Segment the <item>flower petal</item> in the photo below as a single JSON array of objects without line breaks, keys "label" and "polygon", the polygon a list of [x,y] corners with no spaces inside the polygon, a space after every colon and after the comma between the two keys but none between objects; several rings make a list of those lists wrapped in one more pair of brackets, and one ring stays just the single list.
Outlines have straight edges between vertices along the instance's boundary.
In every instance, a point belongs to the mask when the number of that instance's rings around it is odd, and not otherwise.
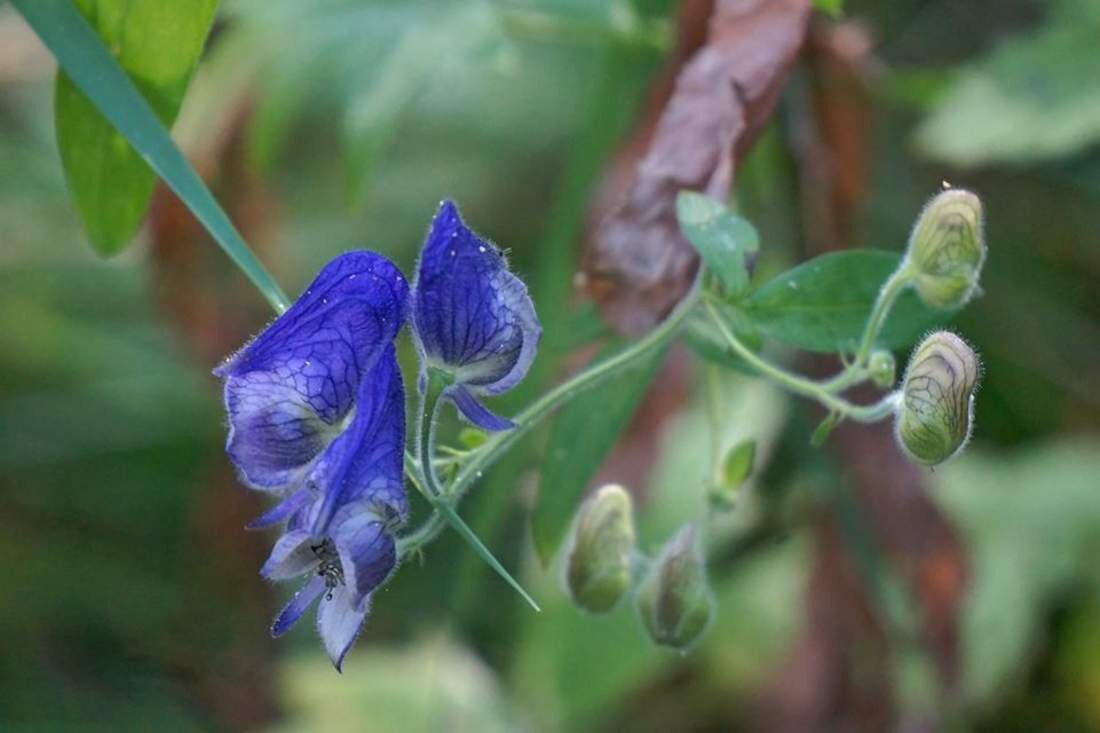
[{"label": "flower petal", "polygon": [[277,637],[282,635],[292,627],[309,607],[325,590],[325,583],[322,577],[314,575],[295,595],[275,619],[270,629],[272,636]]},{"label": "flower petal", "polygon": [[405,409],[402,379],[394,348],[391,344],[385,348],[383,354],[369,374],[362,380],[352,422],[325,452],[310,475],[311,484],[321,488],[322,498],[311,517],[312,530],[317,537],[329,534],[329,525],[335,513],[342,507],[355,502],[366,502],[389,517],[403,519],[407,513],[407,501],[404,490],[403,457],[405,438]]},{"label": "flower petal", "polygon": [[334,518],[333,539],[339,554],[344,574],[344,582],[352,594],[352,603],[359,603],[384,582],[396,566],[396,547],[394,539],[379,516],[361,502],[344,507]]},{"label": "flower petal", "polygon": [[471,386],[479,393],[498,394],[511,388],[522,379],[533,361],[541,335],[541,328],[524,283],[508,270],[504,257],[499,250],[466,227],[453,203],[444,200],[434,220],[421,255],[413,299],[414,332],[421,352],[428,362],[453,372],[457,382]]},{"label": "flower petal", "polygon": [[313,493],[306,489],[302,489],[291,494],[285,499],[258,517],[249,522],[245,528],[249,530],[264,529],[281,523],[288,520],[295,514],[307,506],[313,497]]},{"label": "flower petal", "polygon": [[399,331],[406,315],[407,283],[396,266],[379,254],[363,251],[344,254],[328,264],[301,297],[266,330],[214,371],[226,379],[225,400],[231,423],[227,451],[247,483],[258,489],[279,490],[299,479],[305,466],[323,450],[352,406],[362,376],[371,369]]},{"label": "flower petal", "polygon": [[497,432],[513,428],[515,424],[510,420],[497,415],[484,406],[465,386],[456,385],[448,389],[446,395],[452,399],[462,415],[474,425],[482,429],[493,432]]},{"label": "flower petal", "polygon": [[293,578],[315,569],[320,561],[311,546],[318,543],[309,532],[302,530],[294,530],[283,534],[276,542],[269,557],[261,569],[260,574],[270,580],[281,580]]},{"label": "flower petal", "polygon": [[370,608],[370,600],[369,596],[357,604],[353,603],[352,592],[345,586],[338,586],[332,590],[331,598],[326,596],[321,602],[317,614],[318,630],[328,654],[337,671],[341,671],[343,660],[362,628]]}]

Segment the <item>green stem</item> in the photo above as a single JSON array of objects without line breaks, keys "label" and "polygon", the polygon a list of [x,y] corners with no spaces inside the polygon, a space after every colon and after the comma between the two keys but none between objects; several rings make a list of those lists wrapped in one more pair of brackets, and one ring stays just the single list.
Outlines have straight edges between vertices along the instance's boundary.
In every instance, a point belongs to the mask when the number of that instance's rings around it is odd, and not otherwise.
[{"label": "green stem", "polygon": [[865,327],[853,366],[858,367],[865,366],[878,335],[884,325],[885,321],[897,298],[911,282],[911,275],[904,265],[896,270],[884,284],[879,293]]},{"label": "green stem", "polygon": [[[461,537],[511,586],[537,611],[541,610],[536,602],[499,562],[455,510],[453,497],[447,495],[437,477],[433,463],[434,437],[436,420],[444,393],[451,383],[451,377],[430,367],[427,373],[427,382],[421,396],[418,416],[417,443],[418,462],[410,461],[406,456],[406,470],[411,469],[414,484],[434,508],[428,523],[441,527],[449,523]],[[421,545],[411,547],[403,537],[398,549],[404,554],[419,549]]]},{"label": "green stem", "polygon": [[878,402],[864,406],[852,404],[829,391],[824,384],[786,371],[763,359],[742,343],[728,327],[712,304],[704,299],[704,308],[731,349],[745,361],[763,375],[790,391],[815,400],[846,418],[862,422],[877,422],[890,414],[896,404],[898,393],[891,393]]},{"label": "green stem", "polygon": [[417,441],[416,447],[420,473],[423,480],[423,486],[429,497],[440,497],[444,493],[438,482],[435,472],[433,458],[434,435],[438,411],[441,405],[441,398],[444,391],[449,384],[449,379],[439,371],[429,368],[427,374],[427,384],[420,397],[418,416]]},{"label": "green stem", "polygon": [[[452,503],[457,503],[474,482],[505,452],[560,406],[599,384],[669,342],[700,300],[700,288],[698,279],[692,289],[665,320],[641,339],[613,356],[585,370],[548,392],[514,418],[515,427],[508,431],[494,434],[479,448],[471,454],[470,459],[460,470],[450,488],[446,498]],[[400,539],[399,548],[401,553],[413,552],[434,539],[444,526],[443,518],[434,512],[423,525]]]}]

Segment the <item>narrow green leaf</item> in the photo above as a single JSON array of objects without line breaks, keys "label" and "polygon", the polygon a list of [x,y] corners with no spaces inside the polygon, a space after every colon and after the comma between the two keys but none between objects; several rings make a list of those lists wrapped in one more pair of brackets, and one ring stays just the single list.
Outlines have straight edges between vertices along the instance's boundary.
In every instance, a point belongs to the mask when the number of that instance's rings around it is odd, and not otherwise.
[{"label": "narrow green leaf", "polygon": [[174,191],[230,257],[279,313],[287,308],[288,300],[242,239],[225,214],[175,144],[151,107],[108,51],[84,18],[68,0],[12,0],[13,4],[51,52],[74,85],[88,97],[105,117]]},{"label": "narrow green leaf", "polygon": [[829,436],[839,423],[841,418],[840,413],[834,411],[829,413],[815,429],[811,437],[810,443],[814,447],[820,447],[827,440]]},{"label": "narrow green leaf", "polygon": [[[121,251],[131,239],[147,209],[156,175],[63,71],[57,77],[55,92],[55,119],[58,147],[69,188],[93,249],[103,256]],[[173,122],[211,26],[217,4],[216,0],[146,0],[136,3],[125,0],[77,0],[78,7],[165,125]]]},{"label": "narrow green leaf", "polygon": [[523,597],[526,602],[537,612],[542,610],[535,601],[519,583],[502,565],[474,532],[446,501],[436,499],[432,501],[433,505],[451,526],[492,569]]},{"label": "narrow green leaf", "polygon": [[[540,488],[538,502],[532,517],[532,529],[535,546],[542,563],[548,564],[567,531],[573,515],[591,480],[632,416],[663,360],[666,349],[659,349],[636,367],[600,389],[594,398],[572,401],[561,410],[554,420],[540,477]],[[620,350],[616,344],[597,357],[596,362]]]},{"label": "narrow green leaf", "polygon": [[735,296],[741,293],[748,287],[749,277],[746,257],[759,250],[759,239],[755,229],[749,222],[733,214],[722,204],[704,195],[689,191],[681,191],[677,198],[677,215],[683,234],[699,253],[706,267],[715,273],[728,293]]},{"label": "narrow green leaf", "polygon": [[[823,255],[785,272],[765,284],[744,300],[742,311],[766,336],[810,351],[833,352],[853,347],[858,341],[881,286],[900,263],[900,254],[875,250],[852,250]],[[950,319],[952,313],[933,310],[922,304],[913,291],[907,291],[900,296],[878,338],[878,345],[888,348],[899,348],[912,344],[927,330]]]}]

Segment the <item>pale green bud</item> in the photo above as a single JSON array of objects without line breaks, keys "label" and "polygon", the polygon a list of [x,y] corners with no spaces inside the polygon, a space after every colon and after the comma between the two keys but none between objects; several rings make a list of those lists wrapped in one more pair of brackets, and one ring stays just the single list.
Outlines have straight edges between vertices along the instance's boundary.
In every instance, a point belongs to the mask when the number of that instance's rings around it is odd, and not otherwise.
[{"label": "pale green bud", "polygon": [[971,298],[977,287],[986,249],[983,235],[982,206],[979,198],[971,192],[959,189],[947,189],[936,196],[927,204],[917,221],[910,237],[906,265],[914,277],[914,286],[923,302],[934,308],[947,309],[961,307]]},{"label": "pale green bud", "polygon": [[703,633],[713,615],[714,599],[707,580],[705,560],[698,532],[694,525],[685,525],[665,544],[638,591],[636,603],[644,625],[649,635],[657,644],[682,649],[688,647]]},{"label": "pale green bud", "polygon": [[566,558],[565,579],[568,592],[578,606],[595,614],[610,611],[629,589],[632,582],[632,565],[635,548],[635,534],[631,496],[619,485],[606,485],[595,492],[579,509],[570,538]]},{"label": "pale green bud", "polygon": [[872,353],[868,361],[868,370],[872,383],[879,388],[886,389],[894,385],[896,377],[896,363],[893,354],[888,351],[880,350]]},{"label": "pale green bud", "polygon": [[902,386],[902,398],[897,409],[896,434],[900,445],[914,461],[931,466],[941,463],[956,454],[968,440],[972,426],[973,397],[980,374],[979,358],[969,345],[953,333],[942,331],[929,335],[918,345],[910,359]]}]

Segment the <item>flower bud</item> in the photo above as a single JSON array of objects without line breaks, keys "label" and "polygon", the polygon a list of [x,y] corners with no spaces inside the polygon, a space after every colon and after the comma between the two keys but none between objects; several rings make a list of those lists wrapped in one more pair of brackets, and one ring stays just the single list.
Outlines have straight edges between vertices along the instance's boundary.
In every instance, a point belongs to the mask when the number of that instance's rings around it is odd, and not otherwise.
[{"label": "flower bud", "polygon": [[884,350],[879,350],[872,353],[868,361],[868,370],[872,383],[879,388],[886,389],[894,385],[896,377],[896,363],[893,354]]},{"label": "flower bud", "polygon": [[972,348],[952,332],[940,331],[927,336],[914,351],[907,368],[902,388],[902,399],[897,409],[896,434],[900,445],[914,461],[934,467],[959,451],[969,438],[972,421],[973,396],[979,378],[980,362]]},{"label": "flower bud", "polygon": [[644,625],[651,638],[658,644],[680,649],[690,646],[704,631],[712,616],[714,601],[707,579],[705,561],[697,529],[692,525],[685,525],[666,543],[638,592],[637,605]]},{"label": "flower bud", "polygon": [[936,196],[928,203],[915,224],[909,243],[906,263],[915,278],[914,285],[922,301],[931,307],[945,309],[961,307],[971,298],[977,286],[986,250],[982,229],[982,206],[979,198],[971,192],[959,189],[947,189]]},{"label": "flower bud", "polygon": [[576,518],[567,554],[565,579],[568,592],[578,606],[593,613],[601,613],[611,610],[630,587],[632,579],[632,560],[636,545],[631,496],[619,485],[606,485],[600,489],[581,506]]}]

